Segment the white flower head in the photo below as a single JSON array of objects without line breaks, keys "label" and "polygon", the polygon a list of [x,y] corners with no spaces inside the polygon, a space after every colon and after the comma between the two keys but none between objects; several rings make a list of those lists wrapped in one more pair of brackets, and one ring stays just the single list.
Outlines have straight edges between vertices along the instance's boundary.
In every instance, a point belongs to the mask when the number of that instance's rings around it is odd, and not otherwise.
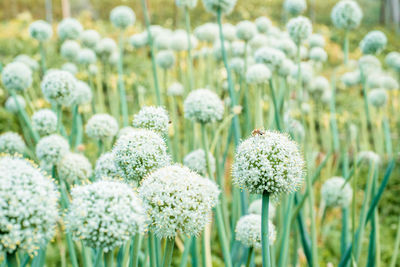
[{"label": "white flower head", "polygon": [[64,18],[59,24],[57,29],[58,35],[61,40],[64,40],[69,39],[74,40],[78,38],[83,30],[83,28],[79,21],[73,18]]},{"label": "white flower head", "polygon": [[94,64],[96,61],[96,56],[95,52],[91,49],[87,48],[82,48],[84,49],[80,49],[77,55],[77,57],[76,59],[79,64],[86,65]]},{"label": "white flower head", "polygon": [[[236,225],[235,231],[236,235],[235,234],[236,239],[245,245],[251,247],[257,248],[261,248],[261,241],[262,237],[261,226],[261,215],[257,214],[250,214],[244,216],[240,218]],[[269,242],[271,245],[275,242],[276,236],[276,232],[275,227],[269,219],[268,224],[269,222],[268,230]]]},{"label": "white flower head", "polygon": [[248,41],[252,39],[257,33],[257,29],[255,24],[253,22],[246,20],[239,22],[236,26],[236,34],[237,38],[244,41]]},{"label": "white flower head", "polygon": [[260,84],[264,84],[268,83],[268,82],[271,77],[271,72],[269,68],[264,64],[260,63],[258,63],[249,67],[246,73],[246,79],[247,83],[259,85]]},{"label": "white flower head", "polygon": [[22,91],[26,90],[31,86],[33,81],[31,69],[22,62],[11,62],[4,67],[1,73],[1,77],[4,87],[8,90]]},{"label": "white flower head", "polygon": [[66,226],[66,230],[72,234],[75,240],[82,241],[87,246],[93,248],[102,248],[104,252],[112,251],[116,247],[118,247],[126,243],[133,235],[143,233],[146,227],[146,217],[140,200],[132,188],[128,185],[122,182],[116,181],[101,180],[88,185],[78,186],[73,188],[71,193],[72,199],[68,212],[65,217]]},{"label": "white flower head", "polygon": [[46,164],[51,165],[56,165],[63,157],[67,153],[68,153],[70,148],[67,140],[59,135],[57,134],[53,134],[48,136],[41,138],[36,146],[36,155],[40,161]]},{"label": "white flower head", "polygon": [[389,96],[386,90],[382,88],[375,88],[368,92],[368,99],[371,104],[375,107],[377,108],[381,108],[385,106],[387,104]]},{"label": "white flower head", "polygon": [[112,116],[108,114],[94,114],[88,121],[85,128],[86,134],[90,137],[94,139],[102,139],[114,137],[117,133],[119,128],[117,120]]},{"label": "white flower head", "polygon": [[16,154],[14,153],[22,154],[25,152],[26,146],[24,141],[21,136],[17,133],[13,132],[5,132],[0,135],[0,153]]},{"label": "white flower head", "polygon": [[43,93],[45,97],[49,102],[64,106],[69,106],[73,103],[74,97],[74,90],[76,90],[76,80],[74,76],[70,73],[66,71],[62,70],[52,70],[45,75],[41,83],[41,88]]},{"label": "white flower head", "polygon": [[118,178],[120,175],[120,171],[116,165],[113,153],[109,152],[108,152],[101,155],[96,162],[95,168],[94,171],[95,178],[98,180],[105,178],[109,178],[114,179]]},{"label": "white flower head", "polygon": [[127,28],[129,26],[133,25],[136,19],[135,13],[134,12],[130,7],[126,6],[118,6],[113,9],[110,13],[110,20],[113,25],[118,28],[123,29]]},{"label": "white flower head", "polygon": [[262,63],[264,64],[272,71],[279,67],[282,62],[286,57],[284,53],[281,51],[277,49],[270,47],[262,47],[258,49],[257,49],[254,54],[254,58],[257,63]]},{"label": "white flower head", "polygon": [[184,88],[182,84],[178,82],[174,82],[168,87],[167,94],[170,96],[179,96],[183,95],[184,91]]},{"label": "white flower head", "polygon": [[16,56],[13,61],[15,62],[19,62],[23,63],[27,66],[33,71],[35,71],[39,69],[39,65],[37,61],[31,57],[25,54],[21,54],[17,56]]},{"label": "white flower head", "polygon": [[156,55],[156,61],[157,65],[163,69],[169,69],[173,67],[175,63],[175,56],[173,52],[174,51],[168,50],[161,50],[163,51],[159,51]]},{"label": "white flower head", "polygon": [[[248,210],[249,214],[256,214],[261,215],[262,213],[262,199],[257,199],[250,203]],[[268,209],[269,219],[270,219],[274,218],[276,213],[276,208],[274,204],[270,201],[269,204],[269,211]]]},{"label": "white flower head", "polygon": [[321,195],[326,205],[330,207],[333,206],[347,207],[350,205],[352,198],[352,189],[349,183],[346,183],[346,180],[342,177],[332,177],[326,181],[322,186],[321,191]]},{"label": "white flower head", "polygon": [[146,129],[151,130],[160,134],[163,135],[168,133],[169,122],[169,118],[168,113],[165,108],[161,107],[151,106],[142,107],[138,114],[135,115],[132,123],[134,128],[142,128]]},{"label": "white flower head", "polygon": [[360,25],[363,15],[362,11],[356,1],[352,0],[341,0],[334,6],[331,12],[331,19],[335,27],[340,29],[351,30],[356,28]]},{"label": "white flower head", "polygon": [[211,13],[216,14],[219,12],[221,12],[221,14],[228,14],[232,12],[236,4],[237,0],[202,0],[203,4],[206,10]]},{"label": "white flower head", "polygon": [[[185,156],[183,160],[183,164],[193,171],[197,172],[199,174],[204,177],[205,176],[207,176],[207,169],[206,162],[205,153],[203,149],[198,149],[189,153]],[[212,173],[214,173],[216,168],[215,159],[211,153],[209,153],[209,162]]]},{"label": "white flower head", "polygon": [[57,170],[59,175],[61,179],[65,181],[66,183],[71,184],[79,183],[87,181],[90,177],[92,173],[92,166],[88,159],[84,155],[70,152],[70,153],[65,154],[59,162],[57,166]]},{"label": "white flower head", "polygon": [[95,48],[96,44],[100,41],[101,37],[99,33],[96,30],[90,29],[83,31],[80,36],[80,39],[83,45],[84,46],[91,49]]},{"label": "white flower head", "polygon": [[98,55],[103,59],[101,60],[105,60],[109,58],[113,52],[117,50],[117,45],[115,41],[113,39],[109,38],[104,38],[100,40],[95,47],[95,50]]},{"label": "white flower head", "polygon": [[300,45],[303,41],[307,40],[312,33],[312,26],[311,22],[308,18],[301,16],[297,16],[299,17],[293,18],[287,23],[286,28],[288,32],[291,39],[298,45]]},{"label": "white flower head", "polygon": [[42,20],[39,20],[35,21],[29,25],[29,33],[31,37],[41,42],[45,41],[51,38],[53,31],[51,25],[47,22]]},{"label": "white flower head", "polygon": [[383,32],[376,30],[370,32],[364,37],[360,43],[360,48],[363,54],[377,54],[384,50],[386,46],[387,42],[387,38],[385,34]]},{"label": "white flower head", "polygon": [[215,42],[216,39],[218,39],[218,34],[219,34],[217,25],[213,23],[205,23],[195,28],[194,33],[194,34],[198,40],[209,43],[211,44]]},{"label": "white flower head", "polygon": [[286,12],[293,16],[297,16],[301,14],[306,10],[307,6],[306,0],[285,0],[283,7]]},{"label": "white flower head", "polygon": [[184,102],[184,110],[185,118],[201,123],[210,123],[221,120],[224,112],[224,106],[222,101],[215,92],[205,89],[198,89],[191,92],[187,97]]},{"label": "white flower head", "polygon": [[32,122],[32,128],[36,131],[41,135],[48,135],[56,132],[57,128],[57,116],[52,110],[48,109],[40,109],[33,114],[31,118]]},{"label": "white flower head", "polygon": [[92,91],[88,84],[85,82],[78,80],[76,84],[76,90],[74,90],[74,104],[81,105],[90,103],[92,101],[92,97],[93,97]]},{"label": "white flower head", "polygon": [[60,50],[61,56],[68,60],[73,61],[76,59],[81,48],[78,42],[73,40],[66,40],[66,42],[65,40],[61,46]]},{"label": "white flower head", "polygon": [[[26,105],[26,102],[24,98],[20,95],[16,95],[15,98],[12,96],[8,97],[6,101],[5,106],[6,110],[12,113],[16,113],[19,111],[18,104],[21,109],[25,109]],[[16,99],[17,101],[14,100]]]},{"label": "white flower head", "polygon": [[268,33],[272,25],[272,23],[270,19],[264,16],[260,16],[262,17],[258,17],[255,21],[256,26],[259,33]]}]

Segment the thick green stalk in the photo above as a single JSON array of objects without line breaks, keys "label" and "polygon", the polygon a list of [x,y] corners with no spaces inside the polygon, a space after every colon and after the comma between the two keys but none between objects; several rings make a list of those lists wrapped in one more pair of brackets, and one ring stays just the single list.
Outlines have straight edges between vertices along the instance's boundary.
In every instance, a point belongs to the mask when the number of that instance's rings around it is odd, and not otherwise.
[{"label": "thick green stalk", "polygon": [[111,250],[109,251],[104,253],[104,266],[107,267],[113,267],[114,263],[114,259],[113,250]]},{"label": "thick green stalk", "polygon": [[123,31],[121,31],[119,39],[119,48],[118,69],[118,86],[120,98],[121,112],[124,127],[129,125],[128,116],[128,109],[126,96],[126,92],[124,83],[123,78],[124,73],[123,68],[123,53],[124,51],[123,46],[124,40],[123,35]]},{"label": "thick green stalk", "polygon": [[390,267],[395,267],[396,265],[399,252],[400,240],[400,217],[399,215],[398,221],[396,237],[395,242],[394,249],[391,260],[390,265]]},{"label": "thick green stalk", "polygon": [[56,105],[57,121],[57,133],[61,133],[62,123],[62,107],[60,105]]},{"label": "thick green stalk", "polygon": [[155,237],[153,233],[149,232],[148,237],[149,246],[150,262],[150,267],[157,267],[158,265],[157,259],[156,256],[155,239]]},{"label": "thick green stalk", "polygon": [[188,258],[191,247],[192,242],[193,238],[194,237],[186,237],[184,244],[184,248],[181,259],[179,266],[180,267],[186,267],[187,265]]},{"label": "thick green stalk", "polygon": [[147,34],[151,57],[152,65],[153,77],[155,89],[156,97],[156,102],[158,106],[162,105],[161,93],[160,92],[158,78],[156,65],[155,58],[155,54],[153,42],[153,39],[150,28],[150,20],[146,0],[141,0],[141,3],[145,22]]},{"label": "thick green stalk", "polygon": [[254,248],[252,245],[249,249],[248,256],[247,260],[246,267],[250,267],[251,266],[251,262],[254,254]]},{"label": "thick green stalk", "polygon": [[338,129],[337,125],[336,116],[336,92],[335,75],[333,75],[332,80],[332,95],[330,103],[330,121],[331,129],[333,137],[333,147],[335,152],[338,152],[340,148],[339,137]]},{"label": "thick green stalk", "polygon": [[311,229],[311,240],[312,260],[312,266],[314,267],[318,267],[318,246],[317,241],[316,222],[314,206],[314,196],[311,178],[309,175],[306,175],[307,190],[309,193],[308,201],[310,217]]},{"label": "thick green stalk", "polygon": [[342,220],[341,239],[341,255],[344,255],[346,249],[348,244],[348,230],[349,232],[348,225],[348,209],[349,208],[345,207],[343,208],[342,209]]},{"label": "thick green stalk", "polygon": [[385,116],[382,121],[384,133],[385,138],[386,152],[387,153],[389,158],[392,158],[393,154],[392,150],[392,142],[391,138],[390,127],[387,117]]},{"label": "thick green stalk", "polygon": [[198,254],[197,243],[197,239],[198,238],[194,237],[192,239],[191,249],[190,254],[191,252],[191,265],[194,267],[198,267]]},{"label": "thick green stalk", "polygon": [[269,193],[265,191],[262,196],[262,223],[261,227],[262,237],[262,259],[263,267],[270,267],[271,265],[270,255],[269,234],[269,201],[270,195]]},{"label": "thick green stalk", "polygon": [[94,267],[99,267],[103,264],[101,264],[101,260],[103,255],[103,252],[101,248],[98,248],[97,252],[96,253],[96,259],[95,257]]},{"label": "thick green stalk", "polygon": [[279,265],[277,266],[281,267],[286,266],[287,257],[287,253],[289,242],[289,237],[288,239],[290,232],[291,222],[290,218],[293,204],[293,199],[295,194],[294,193],[290,195],[289,194],[287,206],[285,211],[285,215],[283,231],[282,236],[282,242],[280,248],[280,252]]},{"label": "thick green stalk", "polygon": [[141,242],[142,238],[140,234],[136,234],[133,238],[131,244],[130,252],[130,256],[129,267],[137,267],[138,265],[138,261],[140,249]]},{"label": "thick green stalk", "polygon": [[8,267],[19,267],[19,265],[17,255],[17,251],[13,251],[15,252],[9,253],[7,251],[6,256],[6,262]]},{"label": "thick green stalk", "polygon": [[85,246],[83,240],[81,243],[82,252],[83,266],[86,267],[90,267],[92,266],[91,255],[91,250],[87,247]]},{"label": "thick green stalk", "polygon": [[162,266],[165,267],[170,267],[171,265],[172,258],[175,242],[175,238],[167,238],[166,240],[164,253],[163,262]]},{"label": "thick green stalk", "polygon": [[104,141],[101,139],[99,139],[98,142],[98,157],[99,157],[103,154],[104,150]]},{"label": "thick green stalk", "polygon": [[194,88],[193,69],[193,65],[192,54],[191,49],[192,51],[191,37],[191,33],[190,16],[189,11],[187,7],[186,6],[184,10],[185,16],[185,25],[187,34],[188,50],[188,54],[187,61],[188,67],[189,85],[189,89],[191,92]]},{"label": "thick green stalk", "polygon": [[255,106],[255,111],[254,109],[255,115],[255,129],[265,128],[264,127],[263,119],[263,115],[262,100],[262,85],[256,85],[255,99],[254,98]]},{"label": "thick green stalk", "polygon": [[271,92],[271,94],[273,102],[274,111],[274,115],[276,126],[279,132],[280,131],[282,130],[280,119],[280,115],[277,100],[276,98],[274,84],[272,78],[269,79],[269,84]]}]

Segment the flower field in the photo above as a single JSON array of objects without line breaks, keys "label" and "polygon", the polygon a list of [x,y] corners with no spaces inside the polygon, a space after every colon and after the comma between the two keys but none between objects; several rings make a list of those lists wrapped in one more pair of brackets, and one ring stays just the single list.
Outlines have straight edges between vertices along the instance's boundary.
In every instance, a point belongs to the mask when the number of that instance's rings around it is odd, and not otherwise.
[{"label": "flower field", "polygon": [[[399,170],[400,98],[400,38],[392,28],[373,25],[369,0],[338,0],[323,8],[317,1],[293,0],[247,3],[262,11],[247,12],[244,3],[233,0],[173,0],[164,7],[147,0],[108,5],[108,20],[90,11],[70,16],[70,1],[62,0],[63,18],[52,19],[51,1],[47,1],[40,18],[25,12],[0,24],[0,267],[49,266],[82,267],[199,267],[374,266],[399,266],[400,232]],[[260,15],[267,6],[273,11]],[[55,18],[60,10],[54,6]]]}]

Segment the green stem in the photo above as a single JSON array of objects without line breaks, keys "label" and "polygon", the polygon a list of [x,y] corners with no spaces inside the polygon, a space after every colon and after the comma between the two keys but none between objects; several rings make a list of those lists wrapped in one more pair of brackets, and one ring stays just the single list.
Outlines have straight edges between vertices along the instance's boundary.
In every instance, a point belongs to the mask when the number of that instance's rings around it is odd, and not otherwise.
[{"label": "green stem", "polygon": [[91,255],[91,250],[87,247],[85,246],[83,241],[81,242],[82,252],[83,266],[86,267],[90,267],[92,266]]},{"label": "green stem", "polygon": [[109,251],[104,253],[104,266],[107,267],[113,267],[113,261],[114,259],[113,250],[111,250]]},{"label": "green stem", "polygon": [[138,266],[138,262],[141,240],[141,235],[137,234],[133,237],[133,239],[131,245],[129,267],[136,267]]},{"label": "green stem", "polygon": [[158,265],[156,255],[155,241],[155,237],[153,233],[149,232],[148,237],[149,245],[150,263],[150,267],[157,267]]},{"label": "green stem", "polygon": [[192,237],[191,252],[191,265],[194,267],[198,267],[198,254],[197,243],[197,239],[196,237]]},{"label": "green stem", "polygon": [[193,238],[194,237],[187,237],[184,243],[184,248],[181,259],[179,266],[180,267],[186,267],[187,265],[188,258],[191,247],[192,242]]},{"label": "green stem", "polygon": [[164,253],[163,264],[162,266],[165,267],[170,267],[171,265],[172,258],[174,246],[175,244],[175,238],[167,238],[166,241],[165,249]]},{"label": "green stem", "polygon": [[270,195],[266,190],[262,195],[262,223],[261,227],[262,237],[262,259],[263,267],[269,267],[271,266],[269,241],[269,201]]},{"label": "green stem", "polygon": [[101,261],[103,254],[103,252],[101,248],[98,248],[98,251],[96,253],[96,259],[95,257],[94,267],[100,267],[101,265]]},{"label": "green stem", "polygon": [[62,121],[62,107],[60,105],[56,105],[57,121],[57,132],[60,133],[61,133]]},{"label": "green stem", "polygon": [[246,267],[250,267],[251,266],[251,262],[253,257],[254,252],[254,248],[252,245],[249,249],[248,256],[247,260]]},{"label": "green stem", "polygon": [[281,131],[282,129],[280,119],[280,115],[279,110],[275,93],[274,84],[272,79],[273,78],[269,79],[269,84],[271,92],[272,100],[273,100],[274,114],[275,121],[278,131]]},{"label": "green stem", "polygon": [[98,157],[99,157],[103,154],[104,150],[104,141],[100,139],[98,141]]},{"label": "green stem", "polygon": [[391,260],[390,265],[390,267],[395,267],[396,265],[397,260],[399,251],[400,241],[400,217],[399,215],[398,221],[396,237],[395,242],[394,249]]},{"label": "green stem", "polygon": [[123,35],[123,31],[121,31],[119,39],[119,48],[118,69],[118,86],[120,98],[121,112],[123,122],[123,126],[127,126],[129,125],[128,118],[128,111],[125,86],[123,79],[123,53],[124,51],[123,46],[124,40]]},{"label": "green stem", "polygon": [[387,117],[385,116],[383,119],[383,126],[384,134],[385,138],[386,152],[387,153],[389,158],[392,158],[393,153],[392,150],[392,142],[391,138],[390,127]]},{"label": "green stem", "polygon": [[307,189],[309,193],[308,203],[309,207],[310,218],[311,228],[311,240],[312,260],[312,266],[314,267],[318,267],[318,248],[317,239],[316,226],[316,222],[314,206],[314,196],[311,178],[309,175],[306,175]]},{"label": "green stem", "polygon": [[193,71],[193,65],[192,54],[191,49],[192,51],[191,36],[190,16],[187,6],[184,10],[185,16],[185,23],[187,35],[188,49],[188,56],[187,58],[189,82],[189,89],[191,92],[194,88]]},{"label": "green stem", "polygon": [[286,266],[287,254],[289,240],[288,235],[289,237],[291,223],[290,216],[293,204],[294,196],[296,194],[290,194],[288,198],[287,206],[285,212],[284,226],[283,228],[282,241],[280,249],[279,267],[281,267]]},{"label": "green stem", "polygon": [[261,85],[257,85],[255,89],[256,89],[255,97],[254,102],[255,100],[255,129],[262,128],[264,128],[263,118],[263,114],[262,101],[262,87]]},{"label": "green stem", "polygon": [[19,265],[17,255],[17,251],[14,251],[10,253],[7,252],[6,255],[6,262],[8,267],[18,267]]}]

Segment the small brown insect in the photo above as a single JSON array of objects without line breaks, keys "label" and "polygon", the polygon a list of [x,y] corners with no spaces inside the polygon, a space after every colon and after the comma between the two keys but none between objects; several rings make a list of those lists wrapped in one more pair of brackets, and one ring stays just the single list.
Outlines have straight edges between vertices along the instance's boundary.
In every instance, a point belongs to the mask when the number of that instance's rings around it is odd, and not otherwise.
[{"label": "small brown insect", "polygon": [[254,136],[259,135],[264,135],[265,133],[265,131],[261,129],[255,129],[252,131],[252,135]]}]

